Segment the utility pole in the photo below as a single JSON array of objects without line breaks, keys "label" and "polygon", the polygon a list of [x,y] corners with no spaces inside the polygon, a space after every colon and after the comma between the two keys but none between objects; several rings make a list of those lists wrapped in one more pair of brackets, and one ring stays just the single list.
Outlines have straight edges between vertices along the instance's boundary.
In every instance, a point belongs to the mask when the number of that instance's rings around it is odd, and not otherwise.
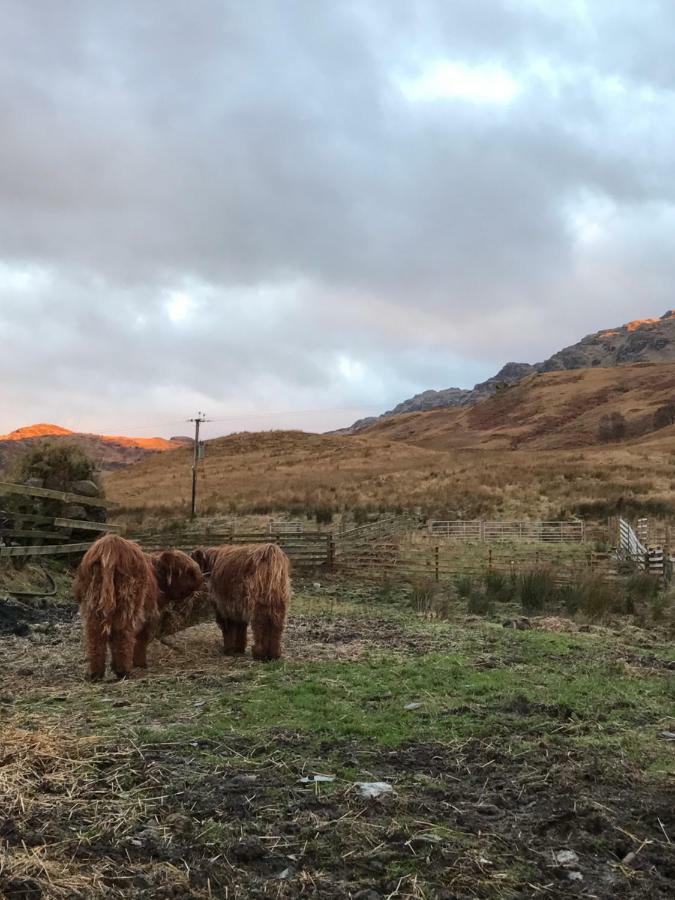
[{"label": "utility pole", "polygon": [[197,480],[198,464],[200,457],[200,443],[199,439],[200,429],[200,425],[209,421],[204,413],[200,411],[197,416],[189,420],[187,420],[195,424],[194,453],[192,471],[192,487],[191,510],[191,519],[195,519],[196,513],[197,489]]}]

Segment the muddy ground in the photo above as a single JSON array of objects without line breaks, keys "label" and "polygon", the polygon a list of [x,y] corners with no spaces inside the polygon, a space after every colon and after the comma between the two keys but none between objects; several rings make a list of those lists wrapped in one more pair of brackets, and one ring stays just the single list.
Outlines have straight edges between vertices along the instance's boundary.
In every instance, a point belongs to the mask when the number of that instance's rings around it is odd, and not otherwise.
[{"label": "muddy ground", "polygon": [[[0,639],[0,712],[7,741],[0,763],[0,896],[10,899],[51,897],[232,898],[325,898],[329,900],[377,900],[381,898],[499,898],[503,897],[668,898],[675,896],[675,794],[672,781],[652,781],[626,758],[607,758],[607,748],[566,744],[571,712],[563,706],[553,709],[519,696],[502,703],[504,720],[534,716],[529,733],[462,740],[413,740],[392,748],[363,737],[327,741],[321,734],[271,727],[264,736],[191,737],[181,734],[164,741],[127,731],[90,738],[81,721],[72,721],[72,736],[49,707],[72,691],[91,702],[91,686],[82,687],[81,633],[71,605],[37,612],[23,637],[9,627]],[[416,630],[386,616],[364,620],[337,613],[329,622],[310,613],[291,617],[287,642],[288,659],[357,660],[381,649],[407,657],[453,649],[453,635]],[[215,625],[202,625],[172,639],[176,648],[154,645],[147,686],[179,670],[207,689],[218,689],[224,672]],[[462,646],[475,650],[474,667],[498,665],[484,632],[468,630]],[[626,648],[627,664],[644,665],[664,678],[671,660]],[[111,683],[100,687],[100,701],[124,711],[134,701],[122,686]],[[364,799],[356,783],[385,781],[393,790],[375,799]],[[301,779],[319,773],[335,776],[334,782],[302,783]],[[256,665],[246,658],[226,665],[244,670]]]},{"label": "muddy ground", "polygon": [[[95,866],[108,896],[171,897],[319,897],[325,898],[428,897],[567,896],[671,898],[675,884],[675,858],[663,835],[675,833],[672,798],[624,778],[612,779],[591,760],[572,760],[564,753],[514,759],[494,745],[471,741],[460,747],[426,742],[386,751],[351,741],[337,747],[317,745],[296,734],[277,733],[273,740],[283,753],[270,755],[270,746],[241,741],[139,748],[128,755],[122,772],[117,759],[101,759],[91,780],[66,797],[46,779],[44,805],[38,801],[28,816],[4,815],[0,832],[10,849],[56,846],[82,871]],[[147,804],[138,820],[83,841],[81,835],[90,829],[93,798],[146,788],[151,782],[159,796]],[[352,783],[301,785],[301,773],[325,766],[326,758],[392,783],[396,793],[377,800],[363,800]],[[38,879],[0,877],[7,898],[44,896]]]}]

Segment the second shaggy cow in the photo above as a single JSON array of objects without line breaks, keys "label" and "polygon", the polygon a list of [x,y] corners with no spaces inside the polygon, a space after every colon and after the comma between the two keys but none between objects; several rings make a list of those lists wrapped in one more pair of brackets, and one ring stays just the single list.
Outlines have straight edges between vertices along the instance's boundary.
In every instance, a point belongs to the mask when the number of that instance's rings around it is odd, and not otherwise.
[{"label": "second shaggy cow", "polygon": [[250,623],[253,635],[252,656],[258,660],[267,661],[280,658],[282,651],[282,641],[291,592],[288,557],[277,545],[269,543],[257,545],[227,545],[194,551],[192,555],[204,573],[210,575],[209,586],[216,617],[222,633],[224,654],[238,654],[246,652],[247,630]]}]

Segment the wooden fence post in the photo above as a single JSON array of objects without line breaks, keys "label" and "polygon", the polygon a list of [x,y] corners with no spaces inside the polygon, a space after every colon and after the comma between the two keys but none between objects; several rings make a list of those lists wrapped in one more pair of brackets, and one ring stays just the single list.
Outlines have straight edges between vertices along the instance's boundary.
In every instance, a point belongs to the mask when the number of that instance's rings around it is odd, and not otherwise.
[{"label": "wooden fence post", "polygon": [[327,546],[327,565],[329,570],[333,571],[335,566],[335,542],[332,533],[328,535]]},{"label": "wooden fence post", "polygon": [[435,579],[438,583],[439,579],[439,547],[437,544],[435,547],[434,559],[435,561]]}]

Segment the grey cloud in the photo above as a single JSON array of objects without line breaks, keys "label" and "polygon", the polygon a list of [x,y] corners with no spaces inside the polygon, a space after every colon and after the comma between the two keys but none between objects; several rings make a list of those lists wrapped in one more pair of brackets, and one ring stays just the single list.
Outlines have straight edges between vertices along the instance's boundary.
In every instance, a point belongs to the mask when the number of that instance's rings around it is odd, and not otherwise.
[{"label": "grey cloud", "polygon": [[[12,337],[12,349],[0,362],[4,381],[17,386],[4,411],[4,428],[23,423],[26,390],[39,417],[96,416],[97,397],[140,428],[149,402],[160,419],[179,402],[209,402],[220,410],[390,403],[422,388],[474,383],[511,358],[540,359],[586,332],[672,307],[675,64],[668,37],[675,26],[675,7],[666,1],[551,4],[541,0],[317,4],[311,0],[185,3],[0,0],[0,117],[0,331]],[[519,91],[510,104],[407,100],[399,85],[441,59],[501,67],[519,82]],[[2,271],[16,272],[43,266],[46,282],[22,293],[3,285]],[[190,294],[195,309],[183,322],[170,322],[165,305],[172,290]],[[591,217],[580,237],[578,216]]]}]

